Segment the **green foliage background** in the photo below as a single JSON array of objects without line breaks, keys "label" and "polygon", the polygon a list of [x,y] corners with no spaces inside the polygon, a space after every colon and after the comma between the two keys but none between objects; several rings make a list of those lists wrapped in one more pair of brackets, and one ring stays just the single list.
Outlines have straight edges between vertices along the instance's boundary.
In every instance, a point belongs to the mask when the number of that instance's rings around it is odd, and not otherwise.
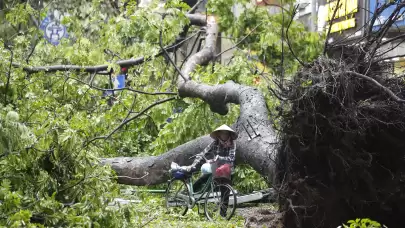
[{"label": "green foliage background", "polygon": [[[21,67],[66,64],[88,65],[107,64],[117,73],[120,67],[113,62],[122,59],[153,56],[160,51],[159,32],[163,30],[162,45],[172,44],[189,21],[185,15],[189,7],[179,0],[167,1],[163,7],[155,1],[148,7],[139,9],[135,1],[127,1],[125,8],[123,1],[118,1],[118,8],[114,9],[108,1],[58,1],[44,1],[42,6],[16,1],[3,1],[0,14],[0,227],[59,227],[135,227],[141,225],[152,217],[157,216],[149,225],[153,226],[166,225],[192,227],[242,226],[240,219],[236,218],[231,223],[221,224],[206,223],[194,212],[181,219],[165,215],[161,206],[160,198],[149,197],[141,204],[112,207],[107,205],[116,197],[123,197],[119,190],[123,187],[115,184],[115,175],[110,168],[97,165],[98,157],[159,155],[170,149],[197,137],[208,133],[220,124],[231,124],[238,118],[239,107],[232,104],[229,115],[221,116],[211,112],[206,104],[197,99],[179,99],[156,106],[144,115],[128,124],[107,139],[88,144],[94,137],[107,135],[127,117],[128,111],[132,106],[135,113],[166,96],[141,95],[125,90],[118,93],[113,106],[108,105],[108,98],[102,98],[102,92],[83,83],[89,81],[92,75],[87,73],[70,71],[50,73],[27,73]],[[208,11],[219,16],[223,34],[236,42],[250,34],[234,53],[234,57],[228,65],[212,64],[198,69],[193,75],[193,80],[213,85],[230,80],[259,88],[266,97],[272,119],[277,102],[266,88],[273,85],[269,79],[279,76],[282,50],[287,74],[292,74],[300,67],[280,38],[283,25],[285,33],[288,20],[283,21],[281,15],[270,15],[262,8],[246,8],[241,17],[235,18],[230,10],[234,3],[248,3],[240,0],[215,0],[208,3]],[[175,78],[178,73],[161,57],[153,58],[141,65],[130,68],[128,80],[131,88],[149,92],[176,92]],[[50,44],[43,38],[43,32],[35,26],[35,21],[41,21],[51,9],[57,8],[62,12],[70,14],[62,20],[69,30],[69,39],[64,39],[57,47]],[[301,24],[294,22],[289,30],[292,46],[304,62],[316,57],[320,51],[321,38],[316,34],[306,32]],[[246,166],[239,166],[236,173],[235,186],[240,192],[248,192],[267,187],[267,183],[254,171]],[[260,84],[255,84],[254,79],[260,77],[256,62],[249,59],[245,53],[248,49],[255,52],[268,71]],[[95,76],[93,85],[100,88],[109,88],[109,76]],[[170,13],[163,22],[157,11]],[[173,109],[183,107],[183,113],[174,113]],[[195,32],[197,28],[191,28],[190,33]],[[14,68],[11,63],[22,66]]]}]

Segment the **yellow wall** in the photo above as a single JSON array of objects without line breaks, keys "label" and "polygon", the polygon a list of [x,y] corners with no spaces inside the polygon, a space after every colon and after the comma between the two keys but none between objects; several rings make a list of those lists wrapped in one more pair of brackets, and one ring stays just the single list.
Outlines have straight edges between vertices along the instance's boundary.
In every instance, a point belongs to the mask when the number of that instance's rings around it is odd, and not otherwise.
[{"label": "yellow wall", "polygon": [[[346,17],[346,20],[338,21],[340,22],[335,22],[332,24],[331,33],[342,31],[356,26],[356,21],[354,17],[354,13],[358,12],[358,0],[340,0],[339,5],[340,6],[336,12],[334,19],[335,20],[339,18]],[[326,18],[323,19],[326,21],[330,21],[332,18],[334,13],[337,6],[337,0],[333,1],[332,1],[325,5],[326,9],[327,9]]]},{"label": "yellow wall", "polygon": [[398,61],[394,63],[394,73],[397,74],[401,74],[405,73],[405,59],[400,60],[402,61]]},{"label": "yellow wall", "polygon": [[[358,0],[340,0],[339,5],[341,5],[341,6],[337,11],[335,15],[335,19],[349,15],[358,12]],[[331,20],[333,15],[338,1],[337,0],[326,4],[326,7],[328,10],[326,21],[330,21]]]}]

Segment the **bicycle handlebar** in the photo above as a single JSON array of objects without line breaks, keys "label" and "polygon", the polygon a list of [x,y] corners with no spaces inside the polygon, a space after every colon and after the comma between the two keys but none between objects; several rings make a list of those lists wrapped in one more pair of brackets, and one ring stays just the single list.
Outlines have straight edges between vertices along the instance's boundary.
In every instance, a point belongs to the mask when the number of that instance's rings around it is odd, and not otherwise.
[{"label": "bicycle handlebar", "polygon": [[[190,159],[194,158],[198,156],[202,156],[202,157],[206,162],[211,159],[207,159],[204,155],[204,154],[201,155],[197,154],[192,156],[188,159]],[[216,155],[212,152],[207,152],[213,154],[214,155]]]}]

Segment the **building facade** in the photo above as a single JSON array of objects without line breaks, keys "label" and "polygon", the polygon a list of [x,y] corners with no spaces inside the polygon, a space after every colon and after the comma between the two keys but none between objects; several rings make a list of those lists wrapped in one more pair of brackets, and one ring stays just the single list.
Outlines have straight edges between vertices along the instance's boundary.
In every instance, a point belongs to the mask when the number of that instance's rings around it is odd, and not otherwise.
[{"label": "building facade", "polygon": [[[370,21],[377,7],[386,2],[385,0],[339,0],[339,4],[340,6],[333,16],[338,0],[318,0],[307,3],[304,7],[305,8],[304,12],[309,12],[309,9],[316,9],[316,26],[318,32],[329,32],[329,26],[331,23],[330,34],[328,37],[328,43],[332,43],[344,41],[349,44],[364,35],[366,31],[369,27]],[[404,72],[405,60],[405,44],[403,44],[403,38],[384,45],[381,49],[381,53],[386,62],[391,62],[395,73],[401,74]],[[383,39],[383,41],[399,35],[405,31],[405,17],[401,16],[395,23]],[[384,10],[379,17],[373,24],[372,30],[375,31],[383,24],[389,15],[393,12],[396,6],[394,5]],[[298,18],[305,24],[306,22],[305,15]],[[307,22],[306,27],[311,27]],[[334,18],[332,22],[331,21],[332,17]]]}]

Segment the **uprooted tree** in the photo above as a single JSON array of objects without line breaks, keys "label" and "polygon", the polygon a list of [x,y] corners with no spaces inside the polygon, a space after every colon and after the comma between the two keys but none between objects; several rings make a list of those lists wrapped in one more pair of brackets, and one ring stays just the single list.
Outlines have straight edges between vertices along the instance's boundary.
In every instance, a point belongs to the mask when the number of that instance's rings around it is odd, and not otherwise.
[{"label": "uprooted tree", "polygon": [[[203,132],[208,133],[216,120],[230,123],[239,134],[236,163],[249,165],[277,189],[280,206],[280,217],[285,227],[334,227],[353,217],[369,217],[388,225],[403,225],[403,176],[404,159],[403,146],[404,102],[402,98],[403,78],[388,72],[384,46],[393,41],[403,42],[403,35],[382,41],[405,5],[393,1],[378,8],[368,24],[370,28],[354,46],[343,41],[325,45],[325,54],[313,61],[320,43],[314,34],[299,38],[304,29],[292,20],[296,9],[281,7],[281,14],[269,16],[265,10],[245,7],[245,13],[236,20],[225,1],[217,1],[208,6],[217,17],[193,13],[196,7],[190,9],[180,2],[171,0],[163,9],[153,4],[148,8],[138,8],[132,3],[113,5],[110,19],[99,12],[82,12],[63,21],[70,27],[74,40],[62,43],[59,50],[39,41],[35,26],[27,39],[21,33],[21,19],[9,15],[10,24],[17,32],[3,40],[5,82],[2,87],[4,104],[16,107],[24,113],[23,122],[32,124],[38,140],[28,143],[26,149],[36,151],[47,174],[38,171],[42,176],[56,179],[55,184],[46,189],[50,193],[63,186],[56,194],[57,200],[76,202],[78,194],[76,187],[91,180],[105,170],[99,167],[69,170],[77,157],[84,157],[89,164],[95,161],[83,155],[90,152],[102,156],[126,154],[137,155],[101,159],[102,164],[109,164],[117,173],[119,183],[134,185],[153,185],[164,183],[168,178],[168,170],[172,160],[184,166],[193,162],[189,158],[202,150],[212,140],[207,136],[190,139]],[[232,64],[224,65],[218,64],[217,42],[220,31],[227,32],[237,38],[235,48],[255,50],[265,69],[259,69],[236,51]],[[176,60],[177,53],[191,38],[205,34],[203,45],[194,53],[195,43],[180,65]],[[130,68],[129,85],[117,90],[112,88],[112,72],[119,72],[120,67]],[[397,9],[377,32],[371,32],[371,26],[384,9],[395,4]],[[186,109],[183,113],[173,116],[173,124],[165,123],[171,105],[158,109],[172,100]],[[12,8],[11,13],[22,13],[35,22],[35,10],[27,4]],[[274,107],[279,101],[282,105],[279,122],[275,122]],[[114,94],[107,97],[113,104],[98,100],[100,91]],[[202,114],[205,104],[213,112],[223,116]],[[252,79],[259,76],[266,82],[259,85],[252,84]],[[299,62],[303,67],[292,77],[285,76],[294,72]],[[150,96],[172,96],[168,98],[151,101]],[[154,151],[154,156],[147,156],[142,150]],[[107,6],[95,4],[94,8],[100,10]],[[36,100],[37,96],[45,98],[43,104]],[[6,149],[0,156],[11,157]],[[66,175],[67,180],[55,178],[58,175]],[[109,21],[102,26],[97,20]],[[108,57],[111,64],[95,65],[106,62]],[[18,178],[8,177],[13,184]],[[44,60],[47,55],[51,53],[49,62]],[[34,92],[35,87],[39,87],[44,90]],[[178,141],[188,141],[178,147]],[[75,151],[73,159],[68,153]],[[44,53],[36,53],[36,47]],[[31,123],[32,116],[37,122]]]},{"label": "uprooted tree", "polygon": [[[278,42],[289,21],[287,15],[268,15],[266,9],[251,7],[234,23],[230,5],[223,1],[213,2],[209,7],[215,17],[194,13],[196,7],[191,8],[180,1],[168,1],[163,5],[152,2],[148,7],[138,7],[135,1],[119,2],[117,7],[112,2],[84,1],[41,1],[39,5],[12,1],[1,4],[2,32],[1,61],[1,122],[0,173],[1,178],[0,197],[0,224],[6,226],[21,226],[30,222],[51,226],[85,226],[92,224],[107,227],[135,227],[150,219],[143,208],[126,206],[112,210],[107,206],[119,193],[114,174],[109,166],[100,166],[98,158],[126,156],[115,160],[123,163],[112,163],[118,174],[118,182],[142,185],[164,183],[171,160],[184,164],[193,161],[189,157],[202,149],[210,140],[206,137],[194,139],[208,133],[219,124],[234,125],[241,134],[237,158],[239,163],[236,185],[249,190],[261,188],[265,183],[258,180],[260,176],[271,177],[274,157],[275,136],[270,123],[271,111],[277,103],[266,89],[272,74],[279,72],[294,72],[298,65],[294,59],[288,58],[286,44]],[[298,57],[309,60],[318,54],[319,35],[307,33],[302,25],[292,22],[289,33],[293,48],[312,47],[309,51],[303,52]],[[68,28],[67,35],[56,47],[43,38],[43,30],[51,18],[55,6],[62,13],[66,13],[60,22]],[[219,36],[230,39],[239,44],[229,49],[237,49],[232,59],[220,64],[221,54],[215,48]],[[114,78],[123,66],[128,69],[125,87],[114,90]],[[250,51],[255,52],[259,60],[249,60]],[[245,168],[245,161],[261,174]],[[279,67],[281,62],[291,70],[285,71]],[[55,31],[65,31],[56,24]],[[47,12],[49,20],[43,20]],[[232,36],[225,37],[225,31]],[[139,163],[136,169],[131,166]]]},{"label": "uprooted tree", "polygon": [[[288,103],[288,108],[283,115],[284,124],[281,130],[280,146],[277,165],[281,211],[284,211],[283,219],[285,227],[334,227],[350,217],[369,217],[391,227],[402,227],[405,223],[403,216],[404,210],[404,175],[404,111],[404,74],[393,74],[392,64],[386,60],[394,57],[386,55],[404,41],[404,35],[388,36],[393,30],[395,21],[403,14],[405,5],[399,1],[392,1],[377,7],[373,16],[366,25],[365,33],[361,38],[348,42],[344,37],[327,46],[325,52],[329,52],[332,58],[322,56],[310,63],[304,65],[292,80],[288,82],[278,95]],[[373,31],[374,23],[387,7],[395,7],[392,13],[377,31]]]}]

